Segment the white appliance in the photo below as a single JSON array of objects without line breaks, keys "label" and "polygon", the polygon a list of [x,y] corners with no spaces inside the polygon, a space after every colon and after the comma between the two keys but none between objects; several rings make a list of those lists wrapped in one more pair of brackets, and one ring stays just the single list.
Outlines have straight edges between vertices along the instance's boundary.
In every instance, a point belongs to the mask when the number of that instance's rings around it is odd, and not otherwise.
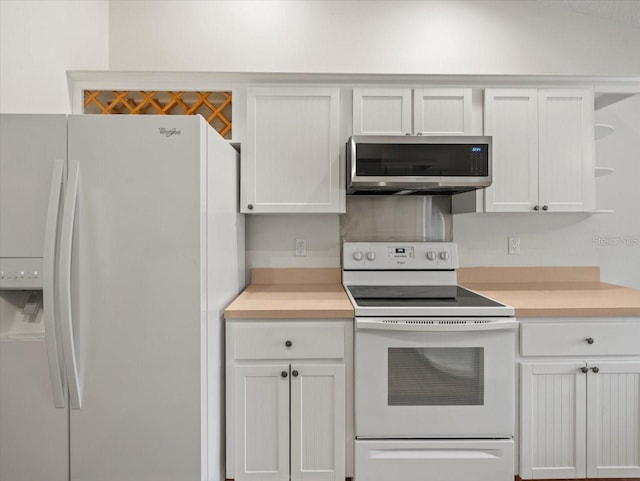
[{"label": "white appliance", "polygon": [[360,481],[386,481],[393,478],[409,481],[512,481],[514,476],[515,370],[515,337],[517,325],[512,308],[458,286],[456,282],[457,250],[453,243],[372,243],[344,243],[343,248],[343,282],[355,310],[355,480]]},{"label": "white appliance", "polygon": [[42,115],[1,115],[0,128],[0,479],[8,481],[223,480],[222,310],[244,285],[244,222],[237,205],[238,153],[199,117]]}]

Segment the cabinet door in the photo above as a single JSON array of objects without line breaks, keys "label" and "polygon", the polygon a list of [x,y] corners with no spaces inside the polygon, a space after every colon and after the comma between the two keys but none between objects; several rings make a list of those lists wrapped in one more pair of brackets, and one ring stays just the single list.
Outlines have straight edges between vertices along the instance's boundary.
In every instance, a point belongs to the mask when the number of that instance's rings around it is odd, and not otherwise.
[{"label": "cabinet door", "polygon": [[484,109],[484,134],[493,137],[493,181],[491,186],[485,189],[485,212],[531,212],[538,203],[538,95],[536,89],[486,89]]},{"label": "cabinet door", "polygon": [[412,90],[408,88],[353,88],[353,135],[410,135],[412,131]]},{"label": "cabinet door", "polygon": [[314,212],[337,213],[344,209],[344,190],[340,184],[339,101],[339,88],[248,88],[247,93],[247,138],[246,155],[242,164],[241,199],[241,213],[310,213]]},{"label": "cabinet door", "polygon": [[539,202],[542,209],[546,207],[551,212],[578,212],[593,211],[595,204],[595,181],[594,148],[594,108],[593,93],[588,90],[539,90]]},{"label": "cabinet door", "polygon": [[584,478],[586,462],[585,456],[586,442],[585,436],[586,402],[586,375],[580,371],[586,364],[577,362],[559,362],[557,363],[521,363],[520,464],[520,475],[522,479],[543,479]]},{"label": "cabinet door", "polygon": [[599,372],[590,371],[587,378],[587,477],[623,478],[640,477],[640,362],[598,362],[589,364],[589,366],[598,366]]},{"label": "cabinet door", "polygon": [[327,365],[293,365],[291,383],[291,481],[341,481],[345,479],[345,364]]},{"label": "cabinet door", "polygon": [[415,88],[414,93],[414,135],[472,135],[472,101],[470,88]]},{"label": "cabinet door", "polygon": [[235,481],[289,481],[289,365],[283,365],[254,365],[234,367],[234,394],[235,464]]}]

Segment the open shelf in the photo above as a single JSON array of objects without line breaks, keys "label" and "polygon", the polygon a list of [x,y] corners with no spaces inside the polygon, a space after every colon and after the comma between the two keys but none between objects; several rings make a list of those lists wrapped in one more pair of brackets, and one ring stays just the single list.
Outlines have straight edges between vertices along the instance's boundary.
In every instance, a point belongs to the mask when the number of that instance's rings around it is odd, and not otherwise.
[{"label": "open shelf", "polygon": [[595,124],[595,139],[598,140],[602,138],[606,137],[612,134],[615,130],[613,126],[612,125],[604,124]]},{"label": "open shelf", "polygon": [[595,111],[605,107],[621,101],[634,95],[634,93],[620,92],[621,93],[611,92],[609,93],[597,93],[595,96],[594,103]]}]

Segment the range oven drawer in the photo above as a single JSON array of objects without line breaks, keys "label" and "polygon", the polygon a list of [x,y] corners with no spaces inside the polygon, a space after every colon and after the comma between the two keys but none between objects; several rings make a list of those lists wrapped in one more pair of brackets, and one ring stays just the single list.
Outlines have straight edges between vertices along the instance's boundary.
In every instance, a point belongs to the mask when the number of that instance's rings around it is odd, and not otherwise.
[{"label": "range oven drawer", "polygon": [[355,455],[355,475],[357,480],[370,481],[388,481],[392,480],[417,481],[514,481],[514,444],[512,439],[506,440],[470,440],[466,441],[456,440],[356,440]]}]

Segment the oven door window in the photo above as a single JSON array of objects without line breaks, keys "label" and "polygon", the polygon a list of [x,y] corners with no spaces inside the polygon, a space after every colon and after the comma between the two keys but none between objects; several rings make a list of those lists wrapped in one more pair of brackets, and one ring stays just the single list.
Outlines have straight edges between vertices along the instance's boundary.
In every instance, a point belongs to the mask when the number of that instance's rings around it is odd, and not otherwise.
[{"label": "oven door window", "polygon": [[484,405],[484,348],[480,347],[453,348],[439,347],[429,348],[388,348],[388,406],[443,406]]}]

